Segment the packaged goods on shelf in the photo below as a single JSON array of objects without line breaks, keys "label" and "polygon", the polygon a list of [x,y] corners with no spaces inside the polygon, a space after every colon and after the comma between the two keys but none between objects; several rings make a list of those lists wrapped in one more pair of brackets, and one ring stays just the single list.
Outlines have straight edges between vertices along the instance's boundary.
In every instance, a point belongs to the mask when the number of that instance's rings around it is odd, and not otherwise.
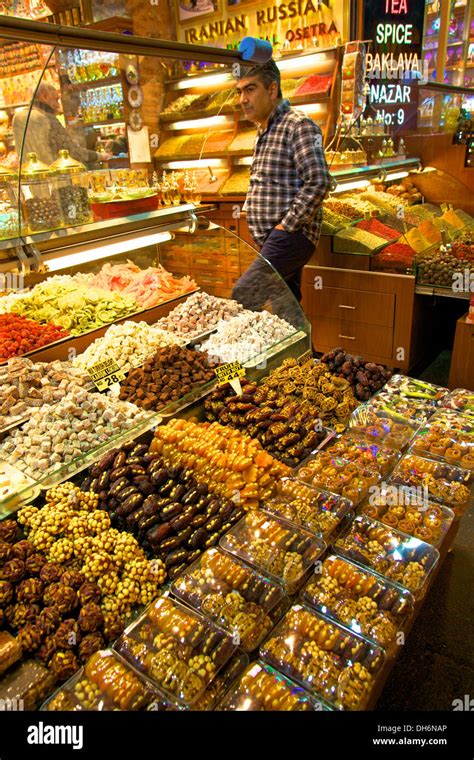
[{"label": "packaged goods on shelf", "polygon": [[0,445],[0,457],[37,480],[42,481],[67,464],[83,457],[88,453],[130,430],[142,420],[146,419],[146,414],[133,404],[112,399],[96,393],[90,393],[83,389],[74,388],[55,404],[45,404],[35,409],[28,420],[22,427],[10,432]]},{"label": "packaged goods on shelf", "polygon": [[409,453],[399,463],[388,483],[405,487],[426,489],[429,498],[448,506],[458,515],[462,515],[469,508],[472,498],[472,488],[474,481],[474,472],[460,467],[429,459]]},{"label": "packaged goods on shelf", "polygon": [[[14,313],[0,314],[0,361],[4,362],[9,359],[37,349],[62,339],[68,336],[68,331],[62,327],[45,320],[46,324],[41,324],[37,321]],[[24,309],[25,299],[21,301],[17,300],[12,306],[15,310]],[[34,309],[30,311],[31,315],[35,313]]]},{"label": "packaged goods on shelf", "polygon": [[168,346],[178,342],[177,336],[158,327],[149,325],[145,322],[126,321],[120,324],[113,324],[107,330],[104,336],[95,340],[84,352],[73,359],[73,363],[75,367],[86,369],[98,362],[103,361],[105,357],[114,360],[120,368],[127,372],[132,368],[140,366],[162,346]]},{"label": "packaged goods on shelf", "polygon": [[254,651],[288,608],[289,602],[281,587],[259,574],[255,570],[219,549],[214,548],[205,552],[196,563],[174,580],[170,591],[181,601],[206,615],[214,622],[231,633],[245,652]]},{"label": "packaged goods on shelf", "polygon": [[196,283],[188,276],[177,278],[160,265],[143,270],[128,260],[127,263],[114,265],[109,263],[104,264],[99,272],[88,279],[89,287],[119,292],[124,295],[132,296],[141,308],[150,308],[162,302],[178,296],[183,295],[196,289]]},{"label": "packaged goods on shelf", "polygon": [[54,687],[54,677],[42,664],[32,659],[23,661],[5,674],[0,682],[0,698],[5,705],[12,704],[23,705],[23,710],[36,710],[41,703]]},{"label": "packaged goods on shelf", "polygon": [[376,250],[386,243],[385,239],[365,230],[354,227],[347,227],[337,232],[334,237],[333,248],[334,251],[370,255]]},{"label": "packaged goods on shelf", "polygon": [[387,486],[380,489],[377,494],[372,494],[360,505],[360,513],[383,523],[391,528],[395,528],[409,535],[438,547],[442,544],[455,518],[454,512],[449,508],[426,501],[415,494],[400,492]]},{"label": "packaged goods on shelf", "polygon": [[135,298],[117,293],[94,289],[76,282],[64,283],[53,279],[37,285],[26,295],[16,301],[12,306],[14,312],[23,316],[32,318],[42,322],[50,322],[68,331],[72,335],[77,335],[115,321],[139,310]]},{"label": "packaged goods on shelf", "polygon": [[268,663],[290,678],[297,681],[316,698],[321,697],[338,709],[353,710],[362,710],[367,706],[371,693],[377,685],[377,677],[386,661],[383,650],[367,640],[334,622],[322,618],[314,611],[300,605],[294,605],[272,634],[261,647],[260,654]]},{"label": "packaged goods on shelf", "polygon": [[410,590],[419,599],[426,593],[429,578],[439,559],[439,552],[431,545],[385,525],[364,515],[358,515],[346,533],[335,542],[334,548],[338,553],[359,564],[366,565],[371,569]]},{"label": "packaged goods on shelf", "polygon": [[295,333],[295,328],[290,324],[276,315],[266,311],[258,312],[244,310],[231,319],[220,323],[217,327],[217,331],[201,344],[201,350],[214,357],[216,361],[223,362],[239,361],[243,363],[259,355],[289,336]]},{"label": "packaged goods on shelf", "polygon": [[350,354],[341,348],[334,348],[330,352],[326,352],[321,358],[321,362],[325,364],[329,372],[336,377],[344,378],[351,386],[355,397],[360,401],[365,401],[369,399],[371,395],[379,391],[392,376],[392,371],[385,366],[366,361],[360,357]]},{"label": "packaged goods on shelf", "polygon": [[75,675],[42,706],[42,710],[53,711],[100,711],[123,710],[135,711],[144,710],[155,701],[159,700],[159,696],[148,683],[123,662],[110,650],[95,652],[89,659],[84,667]]},{"label": "packaged goods on shelf", "polygon": [[352,508],[352,502],[342,497],[312,487],[293,478],[283,478],[277,486],[275,496],[262,506],[265,511],[321,536],[327,543],[329,538],[339,526],[344,518]]},{"label": "packaged goods on shelf", "polygon": [[175,334],[180,337],[194,338],[216,328],[222,320],[230,320],[244,309],[237,301],[220,298],[203,292],[198,292],[188,297],[185,302],[174,308],[167,316],[160,319],[157,323],[158,327]]},{"label": "packaged goods on shelf", "polygon": [[[114,648],[124,660],[145,676],[169,697],[186,705],[192,705],[204,692],[220,671],[230,660],[236,649],[230,636],[210,621],[195,611],[164,595],[150,606],[138,620],[126,629],[125,633],[115,643]],[[169,679],[169,666],[171,659],[175,664],[175,677]]]},{"label": "packaged goods on shelf", "polygon": [[444,401],[443,406],[474,417],[474,393],[465,389],[454,389],[451,393]]},{"label": "packaged goods on shelf", "polygon": [[375,440],[382,445],[400,451],[404,449],[413,437],[419,425],[417,421],[405,418],[389,410],[373,409],[369,402],[359,406],[353,413],[349,421],[349,432],[353,435],[364,438],[370,441]]},{"label": "packaged goods on shelf", "polygon": [[245,194],[248,190],[250,179],[250,167],[243,166],[241,167],[236,167],[230,176],[221,188],[219,192],[223,195],[236,195]]},{"label": "packaged goods on shelf", "polygon": [[420,424],[426,421],[434,414],[436,407],[431,403],[421,400],[423,399],[408,398],[391,393],[389,393],[384,390],[373,397],[370,401],[369,405],[370,409],[376,412],[393,414],[403,418],[410,419]]},{"label": "packaged goods on shelf", "polygon": [[0,368],[0,429],[26,418],[30,409],[61,400],[70,390],[76,387],[90,386],[91,382],[88,374],[80,368],[75,367],[68,362],[35,363],[26,358],[14,358],[9,360],[6,366]]},{"label": "packaged goods on shelf", "polygon": [[370,488],[378,483],[381,479],[381,474],[375,467],[356,463],[348,461],[341,457],[335,457],[323,452],[304,462],[302,466],[296,471],[296,477],[309,485],[340,495],[349,500],[353,505],[357,505],[367,494]]},{"label": "packaged goods on shelf", "polygon": [[407,625],[413,615],[414,600],[410,592],[404,591],[389,581],[381,579],[368,570],[364,570],[346,559],[332,554],[323,559],[321,572],[311,578],[301,592],[302,600],[317,611],[336,620],[350,629],[365,636],[390,653],[397,649],[397,636]]},{"label": "packaged goods on shelf", "polygon": [[353,437],[346,433],[329,442],[323,452],[323,456],[328,456],[342,459],[358,466],[362,468],[367,467],[372,468],[379,472],[381,476],[385,476],[394,469],[400,457],[399,453],[392,449]]},{"label": "packaged goods on shelf", "polygon": [[290,474],[290,469],[264,451],[259,442],[244,434],[216,423],[196,423],[181,419],[177,419],[157,427],[149,453],[160,455],[166,466],[180,465],[192,469],[197,481],[206,485],[216,494],[225,498],[238,498],[239,505],[246,510],[259,505],[263,499],[271,497],[277,478]]},{"label": "packaged goods on shelf", "polygon": [[223,533],[244,514],[239,504],[229,499],[216,496],[209,477],[204,473],[198,484],[192,468],[184,466],[165,465],[160,456],[153,452],[149,454],[147,445],[143,445],[132,450],[123,448],[115,451],[90,468],[88,475],[81,485],[83,489],[91,488],[99,497],[99,507],[108,511],[114,526],[134,533],[139,543],[146,545],[149,553],[163,561],[171,579],[179,574],[207,548],[215,544]]},{"label": "packaged goods on shelf", "polygon": [[[302,688],[262,661],[249,664],[245,672],[234,686],[228,692],[218,706],[218,711],[312,711],[316,709],[315,702],[311,695]],[[330,709],[320,703],[317,709]]]},{"label": "packaged goods on shelf", "polygon": [[324,541],[308,531],[280,520],[261,510],[250,510],[236,525],[221,538],[220,543],[221,548],[253,566],[261,572],[270,575],[275,581],[283,586],[288,594],[293,594],[300,588],[315,562],[322,554],[327,547]]},{"label": "packaged goods on shelf", "polygon": [[195,389],[206,385],[215,379],[214,364],[210,362],[208,355],[197,350],[176,346],[165,346],[149,357],[143,366],[131,370],[126,380],[121,383],[119,399],[136,404],[140,409],[155,411],[165,408],[170,402],[174,402],[190,393]]},{"label": "packaged goods on shelf", "polygon": [[414,399],[418,400],[420,404],[431,405],[434,409],[442,404],[447,397],[449,393],[448,389],[434,384],[397,374],[390,379],[384,389],[388,393],[394,394],[409,399]]}]

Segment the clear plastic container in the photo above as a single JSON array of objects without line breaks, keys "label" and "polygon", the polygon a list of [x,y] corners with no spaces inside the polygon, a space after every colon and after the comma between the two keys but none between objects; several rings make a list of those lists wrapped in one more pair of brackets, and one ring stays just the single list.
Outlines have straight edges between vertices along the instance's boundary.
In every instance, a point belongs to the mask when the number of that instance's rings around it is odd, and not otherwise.
[{"label": "clear plastic container", "polygon": [[369,402],[358,407],[350,417],[348,425],[350,434],[372,441],[376,441],[386,447],[401,451],[409,444],[420,424],[393,412],[372,409]]},{"label": "clear plastic container", "polygon": [[57,180],[53,171],[45,164],[39,161],[36,153],[32,152],[27,154],[25,161],[21,168],[21,184],[22,206],[26,227],[23,231],[33,233],[41,231],[52,230],[64,226],[64,221],[58,191]]},{"label": "clear plastic container", "polygon": [[432,419],[429,423],[419,430],[412,442],[410,451],[422,456],[439,460],[469,470],[474,470],[474,428],[464,419],[444,419],[439,417]]},{"label": "clear plastic container", "polygon": [[366,566],[411,591],[416,598],[421,598],[426,592],[429,579],[439,559],[439,553],[433,546],[385,525],[364,515],[358,515],[347,532],[334,543],[334,548],[338,553],[359,564]]},{"label": "clear plastic container", "polygon": [[142,676],[138,675],[110,650],[104,650],[94,653],[88,660],[86,665],[82,668],[59,689],[41,706],[41,710],[50,711],[112,711],[117,710],[138,711],[146,709],[150,704],[160,704],[160,696]]},{"label": "clear plastic container", "polygon": [[430,403],[425,404],[419,399],[417,400],[386,391],[383,389],[370,399],[368,405],[374,412],[387,413],[390,415],[396,415],[419,424],[423,423],[430,419],[436,408]]},{"label": "clear plastic container", "polygon": [[385,655],[382,649],[360,636],[322,617],[311,609],[301,605],[294,605],[260,649],[260,656],[272,666],[299,683],[313,694],[320,696],[338,709],[349,710],[363,710],[367,705],[371,694],[377,683],[377,677],[385,662]]},{"label": "clear plastic container", "polygon": [[340,495],[349,500],[356,506],[381,479],[380,474],[373,467],[363,467],[339,457],[334,457],[324,451],[314,458],[306,461],[295,473],[298,479],[315,487]]},{"label": "clear plastic container", "polygon": [[179,599],[208,617],[231,634],[234,642],[246,652],[251,652],[257,647],[289,607],[289,600],[280,585],[273,583],[239,561],[216,547],[207,551],[172,583],[171,592]]},{"label": "clear plastic container", "polygon": [[443,406],[461,412],[470,416],[474,416],[474,392],[464,389],[454,389],[446,399],[444,399]]},{"label": "clear plastic container", "polygon": [[368,570],[363,570],[352,562],[336,555],[329,555],[323,561],[320,571],[312,576],[301,592],[301,600],[323,614],[335,620],[355,632],[363,635],[384,649],[389,657],[397,650],[397,637],[399,632],[403,632],[412,616],[414,607],[414,599],[411,593]]},{"label": "clear plastic container", "polygon": [[115,643],[113,648],[123,659],[148,678],[161,691],[172,700],[189,705],[198,700],[223,666],[227,663],[237,649],[231,636],[197,612],[164,595],[152,604],[137,621],[130,625]]},{"label": "clear plastic container", "polygon": [[388,526],[438,547],[442,544],[455,518],[454,512],[447,507],[427,501],[423,495],[416,492],[411,493],[409,489],[401,488],[384,484],[377,494],[373,494],[364,501],[359,508],[359,512],[379,521]]},{"label": "clear plastic container", "polygon": [[92,220],[91,208],[88,189],[88,178],[85,166],[71,157],[68,150],[62,149],[59,153],[58,159],[51,164],[50,169],[54,172],[57,182],[59,199],[63,218],[68,225],[78,225],[87,223]]},{"label": "clear plastic container", "polygon": [[218,711],[310,711],[331,709],[321,701],[318,705],[316,700],[303,688],[281,674],[263,661],[257,661],[249,665],[239,680],[217,707]]},{"label": "clear plastic container", "polygon": [[374,442],[367,442],[351,436],[348,433],[337,437],[322,453],[336,457],[340,457],[346,461],[354,463],[363,467],[369,467],[377,470],[381,476],[385,476],[393,470],[400,458],[400,453],[390,448],[382,446]]},{"label": "clear plastic container", "polygon": [[275,518],[262,511],[252,510],[227,533],[220,540],[220,547],[252,565],[282,584],[289,595],[297,592],[314,563],[326,549],[326,543],[307,531],[296,527]]},{"label": "clear plastic container", "polygon": [[0,519],[15,512],[21,507],[35,499],[40,493],[40,485],[34,480],[13,466],[0,460]]},{"label": "clear plastic container", "polygon": [[448,464],[408,453],[400,462],[389,480],[389,484],[420,490],[426,500],[432,499],[449,507],[459,516],[465,513],[471,504],[474,479],[474,472],[456,467]]},{"label": "clear plastic container", "polygon": [[290,522],[322,537],[326,542],[338,527],[345,516],[353,507],[352,502],[340,496],[319,490],[293,478],[283,478],[278,482],[275,497],[263,504],[263,510]]},{"label": "clear plastic container", "polygon": [[449,394],[449,390],[446,388],[402,375],[394,375],[384,387],[384,391],[388,393],[394,393],[408,399],[418,401],[425,406],[430,403],[435,407],[440,406]]}]

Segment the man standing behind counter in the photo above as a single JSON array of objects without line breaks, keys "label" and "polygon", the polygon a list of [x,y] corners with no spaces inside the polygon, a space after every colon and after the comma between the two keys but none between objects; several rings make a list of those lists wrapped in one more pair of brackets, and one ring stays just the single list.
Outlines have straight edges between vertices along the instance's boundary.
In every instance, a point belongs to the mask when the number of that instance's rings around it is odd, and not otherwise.
[{"label": "man standing behind counter", "polygon": [[[310,259],[318,243],[322,219],[322,202],[332,182],[323,151],[321,130],[308,116],[292,107],[282,96],[279,71],[275,62],[271,60],[265,64],[241,71],[237,85],[241,105],[247,119],[257,124],[257,139],[254,150],[249,189],[244,207],[250,232],[262,255],[285,280],[297,300],[301,301],[301,280],[302,268]],[[269,295],[265,274],[266,267],[257,259],[236,283],[232,295],[247,308],[260,309],[268,299]]]}]

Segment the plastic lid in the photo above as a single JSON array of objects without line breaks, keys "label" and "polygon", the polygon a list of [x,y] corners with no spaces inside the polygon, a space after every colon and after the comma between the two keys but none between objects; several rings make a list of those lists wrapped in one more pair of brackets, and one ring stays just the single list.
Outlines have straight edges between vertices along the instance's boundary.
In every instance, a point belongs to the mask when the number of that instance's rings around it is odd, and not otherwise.
[{"label": "plastic lid", "polygon": [[31,152],[27,154],[25,162],[21,165],[21,175],[22,179],[47,179],[52,177],[52,170],[44,163],[39,160],[35,152]]},{"label": "plastic lid", "polygon": [[50,169],[57,174],[66,175],[76,175],[84,172],[87,168],[83,164],[71,157],[67,149],[60,149],[58,159],[51,164]]}]

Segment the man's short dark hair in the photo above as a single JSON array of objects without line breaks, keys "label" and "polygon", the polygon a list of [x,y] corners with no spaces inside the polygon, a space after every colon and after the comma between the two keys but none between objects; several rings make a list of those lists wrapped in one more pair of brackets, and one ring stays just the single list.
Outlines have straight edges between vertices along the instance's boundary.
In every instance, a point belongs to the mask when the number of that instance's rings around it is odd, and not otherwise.
[{"label": "man's short dark hair", "polygon": [[264,64],[251,67],[240,66],[239,80],[246,78],[255,77],[259,79],[264,85],[268,89],[272,82],[276,82],[278,87],[278,97],[282,99],[281,82],[281,77],[280,72],[274,60],[271,59]]}]

